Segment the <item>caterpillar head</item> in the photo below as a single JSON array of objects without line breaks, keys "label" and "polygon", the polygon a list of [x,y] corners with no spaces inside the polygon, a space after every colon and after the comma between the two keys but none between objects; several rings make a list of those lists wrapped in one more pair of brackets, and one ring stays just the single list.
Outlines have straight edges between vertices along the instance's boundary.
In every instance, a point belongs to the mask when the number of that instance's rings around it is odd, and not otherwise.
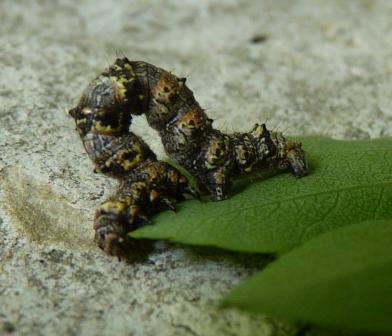
[{"label": "caterpillar head", "polygon": [[97,213],[94,223],[95,235],[95,240],[100,248],[107,254],[111,256],[115,256],[121,259],[129,261],[145,260],[151,250],[152,246],[148,241],[144,240],[133,239],[126,234],[129,230],[124,230],[125,222],[117,216],[113,216],[113,214],[102,214],[100,215]]},{"label": "caterpillar head", "polygon": [[283,153],[283,157],[279,164],[281,165],[281,168],[289,170],[295,177],[302,177],[308,175],[308,167],[304,151],[301,144],[296,142],[288,141],[284,147]]},{"label": "caterpillar head", "polygon": [[121,256],[125,254],[126,243],[123,237],[125,236],[124,225],[120,222],[118,217],[112,214],[99,214],[98,211],[94,222],[95,236],[95,240],[100,248],[109,255]]},{"label": "caterpillar head", "polygon": [[268,131],[265,124],[260,125],[256,124],[252,131],[249,133],[253,138],[253,140],[257,145],[259,160],[263,161],[265,157],[267,162],[270,166],[289,171],[296,177],[302,177],[308,175],[308,167],[305,156],[305,153],[300,143],[288,140],[279,132]]}]

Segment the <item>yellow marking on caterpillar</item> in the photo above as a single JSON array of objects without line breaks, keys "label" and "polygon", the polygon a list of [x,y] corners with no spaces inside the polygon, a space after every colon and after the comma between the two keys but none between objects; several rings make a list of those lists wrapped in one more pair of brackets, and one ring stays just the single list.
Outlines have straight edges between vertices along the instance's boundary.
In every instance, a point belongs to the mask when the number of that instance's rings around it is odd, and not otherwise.
[{"label": "yellow marking on caterpillar", "polygon": [[126,197],[121,197],[120,196],[119,201],[123,203],[128,207],[132,204],[133,204],[135,200],[134,199],[133,197],[129,196],[124,196]]},{"label": "yellow marking on caterpillar", "polygon": [[263,125],[257,125],[253,131],[254,134],[261,137],[263,135],[265,128],[265,126]]},{"label": "yellow marking on caterpillar", "polygon": [[128,79],[127,79],[123,76],[119,78],[115,76],[111,76],[110,79],[112,83],[114,86],[115,90],[114,90],[116,97],[118,101],[124,101],[126,98],[126,94],[127,90],[124,84],[128,82]]},{"label": "yellow marking on caterpillar", "polygon": [[143,150],[140,145],[135,143],[132,148],[132,152],[136,152],[132,160],[127,159],[123,159],[125,154],[129,153],[128,152],[127,150],[122,150],[118,152],[116,156],[116,160],[125,170],[129,170],[134,167],[138,164],[143,161]]},{"label": "yellow marking on caterpillar", "polygon": [[116,128],[114,128],[110,125],[104,125],[98,120],[99,121],[94,121],[93,124],[92,130],[102,134],[109,134],[109,135],[117,132],[120,131],[122,126],[120,125]]},{"label": "yellow marking on caterpillar", "polygon": [[143,161],[143,158],[141,154],[137,154],[134,159],[135,160],[129,161],[131,160],[125,160],[121,162],[121,166],[126,170],[129,170],[139,163]]},{"label": "yellow marking on caterpillar", "polygon": [[110,200],[102,204],[97,209],[103,212],[108,213],[118,214],[122,212],[126,209],[126,205],[123,203],[119,201],[115,200]]},{"label": "yellow marking on caterpillar", "polygon": [[124,68],[130,71],[132,71],[133,74],[134,72],[132,66],[129,64],[127,62],[124,66]]}]

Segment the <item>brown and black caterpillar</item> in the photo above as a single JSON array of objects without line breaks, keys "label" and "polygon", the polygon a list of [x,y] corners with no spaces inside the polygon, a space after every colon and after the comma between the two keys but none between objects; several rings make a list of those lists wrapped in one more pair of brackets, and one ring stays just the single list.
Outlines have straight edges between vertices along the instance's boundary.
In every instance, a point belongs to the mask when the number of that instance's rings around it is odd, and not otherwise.
[{"label": "brown and black caterpillar", "polygon": [[308,171],[304,152],[300,144],[286,139],[281,133],[269,131],[264,124],[260,125],[256,124],[250,132],[244,133],[225,134],[213,128],[213,120],[209,118],[194,98],[193,93],[185,84],[186,80],[145,62],[130,61],[126,58],[116,60],[114,64],[97,77],[85,90],[79,103],[70,113],[75,119],[76,125],[87,152],[95,164],[97,171],[122,179],[122,184],[116,196],[100,205],[98,209],[94,225],[97,243],[109,254],[118,254],[122,247],[126,233],[132,230],[161,206],[172,207],[174,202],[182,199],[184,194],[194,194],[193,190],[189,188],[187,179],[171,166],[158,160],[147,144],[139,137],[129,131],[132,115],[145,114],[149,125],[158,131],[167,154],[195,177],[200,187],[208,192],[216,200],[225,199],[229,193],[233,177],[239,174],[248,173],[254,169],[273,167],[290,171],[296,177],[305,176]]}]

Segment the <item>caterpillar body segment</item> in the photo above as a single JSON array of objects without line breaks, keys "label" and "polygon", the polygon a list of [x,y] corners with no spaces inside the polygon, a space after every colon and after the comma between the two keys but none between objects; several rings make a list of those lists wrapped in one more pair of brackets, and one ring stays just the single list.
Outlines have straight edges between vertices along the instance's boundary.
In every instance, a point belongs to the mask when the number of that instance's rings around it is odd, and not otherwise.
[{"label": "caterpillar body segment", "polygon": [[101,204],[97,209],[94,222],[95,235],[95,239],[98,244],[107,254],[112,255],[122,256],[126,254],[132,241],[126,237],[127,233],[149,222],[149,217],[159,211],[166,209],[174,210],[176,202],[185,199],[185,195],[193,195],[193,191],[188,185],[188,180],[174,168],[165,162],[159,161],[145,161],[133,170],[122,182],[115,195]]},{"label": "caterpillar body segment", "polygon": [[130,172],[130,171],[141,163],[147,160],[156,160],[156,156],[149,147],[141,138],[132,133],[118,136],[93,133],[90,133],[83,137],[84,147],[92,160],[95,164],[94,172],[99,172],[114,177],[121,177]]},{"label": "caterpillar body segment", "polygon": [[88,154],[96,166],[95,170],[115,177],[120,177],[129,172],[140,163],[146,160],[155,160],[156,156],[149,147],[141,138],[128,131],[132,120],[132,115],[140,114],[142,110],[142,101],[139,97],[141,89],[131,66],[120,62],[116,63],[90,83],[83,93],[78,105],[68,113],[75,119],[76,127]]}]

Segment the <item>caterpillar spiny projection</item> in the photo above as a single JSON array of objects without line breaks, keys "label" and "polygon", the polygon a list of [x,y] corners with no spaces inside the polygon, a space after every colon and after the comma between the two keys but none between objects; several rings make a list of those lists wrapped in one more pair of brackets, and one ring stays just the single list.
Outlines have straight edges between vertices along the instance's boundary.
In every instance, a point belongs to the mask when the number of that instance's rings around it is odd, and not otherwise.
[{"label": "caterpillar spiny projection", "polygon": [[247,173],[256,168],[275,167],[279,169],[288,170],[296,177],[305,176],[308,171],[304,152],[300,144],[286,139],[281,133],[269,131],[264,124],[260,125],[256,124],[250,132],[244,133],[225,134],[213,128],[213,120],[209,118],[194,98],[193,93],[185,84],[186,80],[148,63],[123,58],[115,60],[115,63],[93,80],[84,92],[77,106],[70,111],[88,154],[94,163],[96,171],[121,179],[122,183],[116,195],[100,205],[97,210],[94,225],[96,232],[95,238],[99,245],[107,253],[113,255],[121,255],[126,247],[126,234],[140,225],[162,207],[173,208],[176,201],[182,200],[186,194],[197,196],[188,185],[187,179],[173,167],[168,164],[158,160],[153,152],[143,140],[129,130],[133,115],[145,114],[149,125],[158,131],[167,154],[195,177],[199,185],[217,200],[224,200],[229,194],[232,180],[236,175]]}]

